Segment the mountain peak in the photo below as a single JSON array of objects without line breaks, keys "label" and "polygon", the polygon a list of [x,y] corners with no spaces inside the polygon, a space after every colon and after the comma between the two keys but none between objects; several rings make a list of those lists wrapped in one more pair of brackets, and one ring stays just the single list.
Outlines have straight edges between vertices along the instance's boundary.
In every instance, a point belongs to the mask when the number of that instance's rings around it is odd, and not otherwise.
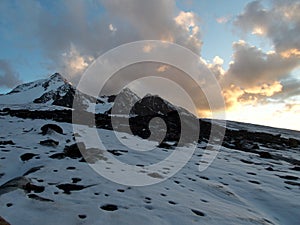
[{"label": "mountain peak", "polygon": [[[72,96],[73,96],[75,92],[74,89],[60,73],[54,73],[47,78],[38,80],[31,82],[22,84],[13,89],[12,91],[5,95],[1,96],[0,103],[9,104],[25,104],[38,103],[36,104],[44,103],[50,105],[57,105],[61,106],[70,107],[73,100]],[[67,104],[65,98],[69,97],[70,99]]]},{"label": "mountain peak", "polygon": [[66,82],[66,80],[60,73],[56,72],[57,73],[52,74],[49,79],[51,80],[62,81]]},{"label": "mountain peak", "polygon": [[140,100],[140,97],[134,92],[130,89],[126,87],[127,88],[122,89],[122,90],[119,94],[119,95],[123,95],[128,98],[134,98],[132,99],[136,101]]}]

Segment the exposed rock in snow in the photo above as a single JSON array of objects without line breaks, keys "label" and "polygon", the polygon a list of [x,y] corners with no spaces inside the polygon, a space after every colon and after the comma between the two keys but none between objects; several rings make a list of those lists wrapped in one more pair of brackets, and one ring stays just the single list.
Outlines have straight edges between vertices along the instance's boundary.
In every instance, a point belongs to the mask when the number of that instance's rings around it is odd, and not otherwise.
[{"label": "exposed rock in snow", "polygon": [[6,221],[5,221],[0,215],[0,225],[11,225]]}]

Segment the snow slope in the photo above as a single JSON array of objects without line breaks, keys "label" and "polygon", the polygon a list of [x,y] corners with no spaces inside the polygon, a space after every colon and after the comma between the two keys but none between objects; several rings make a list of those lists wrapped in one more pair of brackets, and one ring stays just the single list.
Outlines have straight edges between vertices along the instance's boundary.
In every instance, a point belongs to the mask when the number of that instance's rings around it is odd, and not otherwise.
[{"label": "snow slope", "polygon": [[[27,193],[19,189],[0,195],[0,215],[12,224],[71,224],[168,224],[297,224],[300,220],[299,210],[300,206],[300,172],[298,167],[284,161],[262,158],[255,154],[229,149],[223,147],[210,167],[201,174],[197,169],[202,159],[204,142],[199,144],[192,158],[184,168],[173,177],[155,185],[143,187],[130,187],[117,184],[102,177],[90,168],[87,163],[67,157],[63,159],[52,159],[51,155],[62,152],[65,146],[74,143],[72,125],[65,123],[57,123],[64,131],[64,135],[53,132],[43,136],[40,132],[41,126],[54,121],[20,119],[7,116],[0,116],[0,141],[14,141],[14,145],[0,145],[0,185],[23,174],[31,168],[43,166],[38,170],[25,176],[35,185],[45,187],[44,191]],[[132,164],[146,164],[163,159],[168,155],[170,150],[161,148],[155,151],[144,152],[131,150],[114,141],[112,131],[98,129],[99,133],[106,137],[105,143],[110,149],[121,153],[116,158]],[[157,144],[123,133],[119,134],[139,147],[149,144]],[[81,190],[75,190],[68,193],[58,187],[64,184],[71,184],[87,186],[93,185]],[[38,143],[48,139],[52,139],[59,142],[58,146],[44,146]],[[26,153],[37,154],[25,162],[19,158]],[[291,157],[299,158],[299,148],[288,153]],[[286,150],[282,150],[280,154],[286,154]],[[91,129],[83,126],[83,130]]]}]

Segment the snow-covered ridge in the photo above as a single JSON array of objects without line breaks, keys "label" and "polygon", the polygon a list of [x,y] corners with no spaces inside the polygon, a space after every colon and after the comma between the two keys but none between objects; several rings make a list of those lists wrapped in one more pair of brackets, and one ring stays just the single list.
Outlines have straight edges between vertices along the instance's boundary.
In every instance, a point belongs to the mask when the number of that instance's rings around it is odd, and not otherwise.
[{"label": "snow-covered ridge", "polygon": [[6,95],[12,95],[12,94],[21,92],[28,91],[34,88],[41,86],[45,89],[43,90],[46,91],[54,90],[60,86],[67,83],[67,81],[58,73],[56,73],[52,75],[45,79],[42,79],[35,81],[19,85]]},{"label": "snow-covered ridge", "polygon": [[0,96],[0,103],[9,105],[14,104],[30,104],[35,102],[33,101],[38,101],[35,103],[42,103],[51,105],[55,99],[55,95],[63,96],[69,91],[73,89],[72,85],[65,80],[59,73],[55,73],[48,78],[38,80],[33,82],[22,84],[13,89],[12,91],[7,94]]},{"label": "snow-covered ridge", "polygon": [[76,103],[84,109],[89,110],[94,106],[96,110],[96,113],[102,113],[107,110],[112,106],[107,101],[106,97],[95,99],[82,93],[77,92],[76,88],[61,75],[59,73],[55,73],[47,78],[38,80],[33,82],[22,84],[18,86],[8,93],[0,96],[0,108],[4,108],[23,109],[25,108],[35,110],[43,109],[44,110],[48,108],[50,110],[58,109],[56,110],[67,108],[71,109],[73,106],[73,102],[76,95]]},{"label": "snow-covered ridge", "polygon": [[18,86],[8,93],[0,96],[0,109],[6,108],[21,109],[29,109],[36,110],[49,108],[50,111],[54,109],[64,109],[61,107],[72,109],[75,96],[76,96],[76,103],[82,108],[89,112],[111,114],[112,107],[115,106],[113,114],[125,114],[133,116],[133,113],[127,112],[131,109],[125,109],[131,106],[132,108],[134,104],[140,105],[139,110],[141,115],[145,112],[162,114],[168,111],[178,111],[180,115],[189,116],[194,116],[186,110],[178,106],[175,106],[166,100],[156,95],[147,95],[142,98],[138,96],[128,88],[123,89],[118,95],[105,96],[101,96],[96,99],[90,96],[88,96],[80,92],[59,73],[55,73],[47,78],[28,83],[22,84]]}]

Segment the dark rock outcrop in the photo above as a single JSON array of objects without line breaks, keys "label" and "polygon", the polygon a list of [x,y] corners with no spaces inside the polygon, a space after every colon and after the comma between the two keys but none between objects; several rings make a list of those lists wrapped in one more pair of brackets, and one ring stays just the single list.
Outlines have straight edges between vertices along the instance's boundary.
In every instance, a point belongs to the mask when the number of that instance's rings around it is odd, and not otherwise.
[{"label": "dark rock outcrop", "polygon": [[92,186],[96,186],[94,185],[87,185],[87,186],[75,184],[71,183],[72,184],[67,183],[66,184],[62,184],[56,185],[56,187],[64,191],[65,194],[71,194],[72,191],[79,191]]},{"label": "dark rock outcrop", "polygon": [[54,131],[60,134],[63,134],[63,129],[59,126],[55,124],[47,124],[42,127],[41,128],[41,132],[42,130],[41,134],[44,135],[45,135],[53,131]]},{"label": "dark rock outcrop", "polygon": [[11,140],[7,141],[0,141],[0,145],[15,145],[15,143]]},{"label": "dark rock outcrop", "polygon": [[0,225],[10,225],[10,223],[8,223],[5,219],[0,216]]},{"label": "dark rock outcrop", "polygon": [[40,141],[40,144],[44,146],[55,147],[59,144],[59,142],[51,139],[47,139],[47,140]]},{"label": "dark rock outcrop", "polygon": [[[193,135],[188,134],[182,135],[182,127],[189,127],[188,131],[191,134],[198,133],[197,126],[199,122],[195,116],[183,109],[175,106],[163,99],[157,96],[148,95],[142,99],[137,102],[130,111],[130,115],[134,115],[129,120],[131,132],[135,135],[137,135],[143,138],[150,138],[150,134],[153,139],[161,139],[161,137],[164,137],[162,142],[172,141],[178,143],[181,137],[186,139],[180,141],[184,142],[188,142],[193,141]],[[150,123],[153,128],[154,132],[151,133]],[[159,120],[152,120],[155,118],[159,118]],[[191,140],[188,139],[191,137]]]},{"label": "dark rock outcrop", "polygon": [[37,154],[29,153],[24,153],[26,154],[22,154],[20,157],[22,161],[28,161],[34,157],[38,155]]},{"label": "dark rock outcrop", "polygon": [[69,146],[65,146],[63,153],[64,153],[66,157],[72,158],[75,159],[82,158],[82,154],[81,154],[80,150],[85,150],[85,146],[83,142],[78,142],[80,143],[76,143]]}]

